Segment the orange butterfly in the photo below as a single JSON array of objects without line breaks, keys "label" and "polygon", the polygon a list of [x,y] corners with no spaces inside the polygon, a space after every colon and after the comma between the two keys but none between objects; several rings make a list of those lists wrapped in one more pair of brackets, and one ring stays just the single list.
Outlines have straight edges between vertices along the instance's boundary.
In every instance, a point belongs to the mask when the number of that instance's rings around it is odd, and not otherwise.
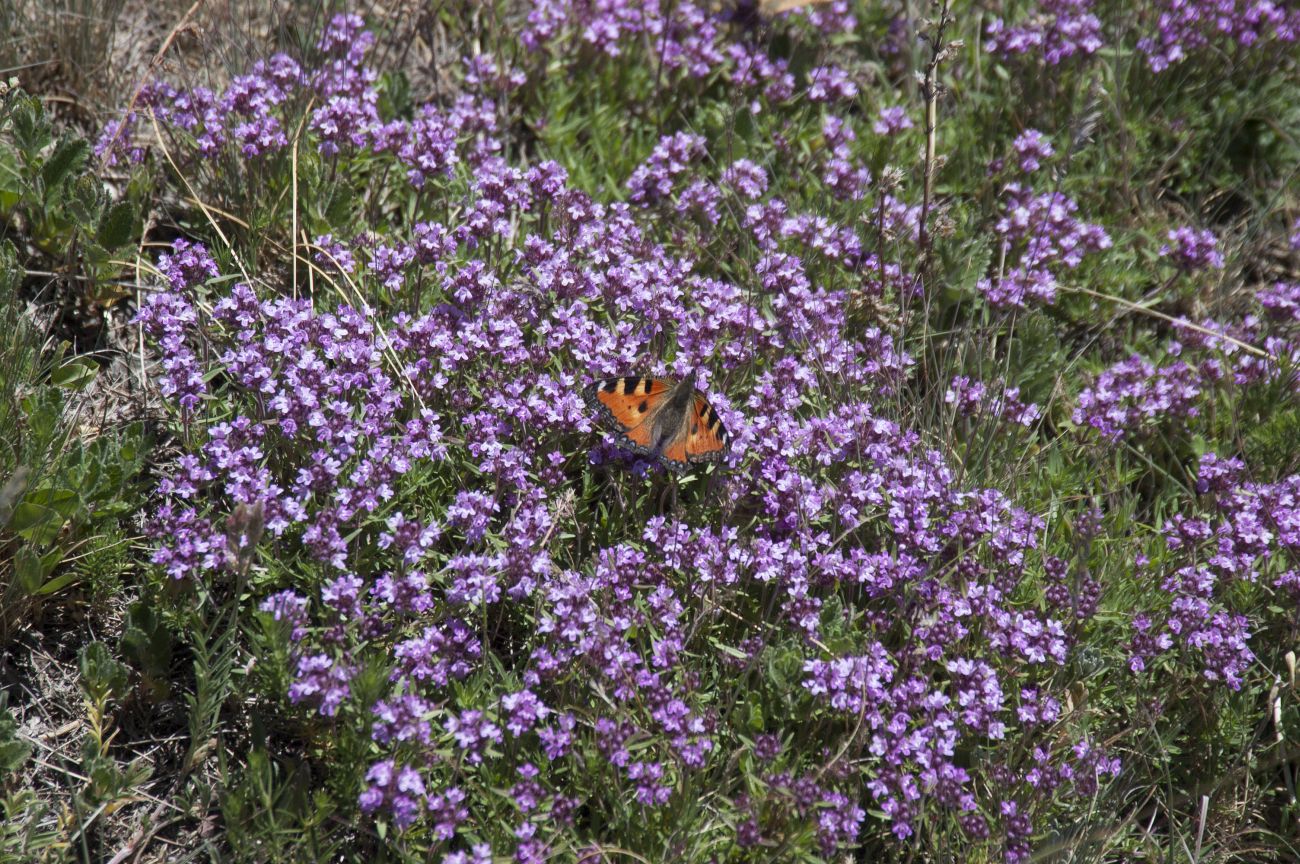
[{"label": "orange butterfly", "polygon": [[621,445],[641,455],[665,460],[670,467],[681,469],[691,464],[719,461],[727,454],[728,436],[717,413],[695,386],[696,375],[694,371],[679,383],[663,378],[619,377],[595,381],[586,390],[586,401],[617,434]]}]

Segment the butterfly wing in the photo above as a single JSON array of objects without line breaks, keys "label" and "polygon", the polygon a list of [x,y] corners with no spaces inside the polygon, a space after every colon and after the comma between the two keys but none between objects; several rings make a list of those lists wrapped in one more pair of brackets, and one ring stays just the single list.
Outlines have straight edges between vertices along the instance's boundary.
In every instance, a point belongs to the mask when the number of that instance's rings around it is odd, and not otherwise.
[{"label": "butterfly wing", "polygon": [[719,461],[724,457],[727,451],[728,436],[716,412],[704,396],[696,392],[691,410],[687,412],[678,435],[664,449],[664,458],[682,467],[688,464]]},{"label": "butterfly wing", "polygon": [[726,456],[729,442],[729,436],[717,413],[704,396],[697,393],[695,400],[691,431],[687,439],[688,455],[691,462],[705,462],[720,461]]},{"label": "butterfly wing", "polygon": [[663,407],[674,383],[665,379],[628,376],[612,378],[596,381],[586,389],[587,404],[619,435],[622,444],[640,455],[654,455],[652,439],[655,413]]}]

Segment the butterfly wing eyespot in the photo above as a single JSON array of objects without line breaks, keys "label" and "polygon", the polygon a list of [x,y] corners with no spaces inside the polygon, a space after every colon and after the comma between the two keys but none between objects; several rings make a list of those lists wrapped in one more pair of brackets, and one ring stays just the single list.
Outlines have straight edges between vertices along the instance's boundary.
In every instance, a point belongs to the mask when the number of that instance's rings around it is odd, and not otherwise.
[{"label": "butterfly wing eyespot", "polygon": [[589,405],[616,434],[624,446],[642,455],[653,455],[651,436],[653,431],[653,418],[656,411],[661,408],[672,386],[672,382],[656,378],[628,376],[598,380],[589,386],[585,394]]}]

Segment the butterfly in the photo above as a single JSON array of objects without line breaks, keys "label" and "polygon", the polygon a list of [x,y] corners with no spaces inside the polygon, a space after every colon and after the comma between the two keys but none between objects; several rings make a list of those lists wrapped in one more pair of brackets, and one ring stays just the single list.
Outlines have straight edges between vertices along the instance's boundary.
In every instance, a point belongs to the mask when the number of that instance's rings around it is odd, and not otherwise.
[{"label": "butterfly", "polygon": [[661,458],[672,468],[684,468],[691,464],[719,461],[726,455],[729,437],[716,411],[695,387],[696,375],[694,371],[679,383],[664,378],[618,377],[594,381],[586,390],[586,402],[618,436],[621,445],[642,456]]}]

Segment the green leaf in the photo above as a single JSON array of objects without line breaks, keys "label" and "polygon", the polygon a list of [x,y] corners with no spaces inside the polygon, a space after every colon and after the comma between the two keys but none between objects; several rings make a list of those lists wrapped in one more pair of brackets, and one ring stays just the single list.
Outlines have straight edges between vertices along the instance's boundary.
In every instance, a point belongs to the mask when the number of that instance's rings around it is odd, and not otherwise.
[{"label": "green leaf", "polygon": [[11,774],[17,771],[27,760],[31,752],[31,746],[21,741],[10,741],[0,743],[0,776]]},{"label": "green leaf", "polygon": [[83,356],[75,358],[56,369],[51,375],[51,382],[56,386],[66,390],[79,391],[83,389],[97,376],[99,369],[98,364],[92,359]]},{"label": "green leaf", "polygon": [[59,587],[50,588],[46,580],[55,567],[63,560],[64,550],[57,546],[49,550],[43,555],[39,555],[36,550],[29,546],[18,550],[14,560],[15,566],[16,582],[25,597],[51,593]]},{"label": "green leaf", "polygon": [[18,738],[18,724],[7,706],[7,693],[0,693],[0,777],[13,773],[25,763],[31,752],[32,747]]},{"label": "green leaf", "polygon": [[51,542],[57,535],[65,521],[56,510],[25,500],[15,508],[10,520],[10,530],[29,542],[43,546]]},{"label": "green leaf", "polygon": [[78,224],[87,230],[97,224],[104,205],[105,193],[99,181],[91,175],[83,174],[72,181],[67,208],[68,212]]},{"label": "green leaf", "polygon": [[114,250],[128,243],[134,235],[137,220],[135,209],[129,201],[123,200],[111,205],[101,220],[97,237],[98,243],[108,250]]},{"label": "green leaf", "polygon": [[944,295],[951,303],[977,293],[978,281],[986,275],[992,258],[992,246],[987,240],[981,239],[970,244],[958,261],[952,263],[951,271],[957,275]]},{"label": "green leaf", "polygon": [[128,625],[119,643],[119,649],[123,656],[147,674],[154,675],[163,675],[171,665],[173,653],[171,636],[158,613],[146,601],[139,601],[131,605],[128,614]]},{"label": "green leaf", "polygon": [[6,148],[0,151],[0,209],[7,210],[13,209],[31,190],[20,164],[13,152]]},{"label": "green leaf", "polygon": [[65,138],[60,142],[42,167],[41,174],[47,202],[51,200],[51,193],[61,187],[69,176],[84,169],[90,150],[90,144],[83,139]]},{"label": "green leaf", "polygon": [[761,703],[756,699],[748,699],[746,705],[746,725],[749,730],[756,733],[762,732],[764,728],[764,719]]},{"label": "green leaf", "polygon": [[100,641],[95,641],[88,644],[79,652],[78,666],[82,681],[82,685],[92,697],[108,696],[125,692],[127,684],[129,671],[128,667],[113,657],[108,645]]},{"label": "green leaf", "polygon": [[[39,596],[48,596],[57,592],[80,579],[82,574],[76,569],[69,570],[55,578],[45,582],[33,593]],[[62,560],[62,549],[56,549],[50,554],[57,553]],[[46,558],[51,557],[47,554]]]},{"label": "green leaf", "polygon": [[22,597],[32,596],[38,591],[45,577],[40,557],[31,548],[21,548],[16,551],[14,562],[14,573],[15,583],[21,593]]},{"label": "green leaf", "polygon": [[97,242],[91,241],[84,244],[81,250],[83,265],[89,273],[100,273],[111,258],[108,250]]},{"label": "green leaf", "polygon": [[67,519],[71,517],[77,512],[80,505],[80,497],[77,492],[71,489],[43,486],[34,490],[27,495],[26,500],[32,503],[51,508]]},{"label": "green leaf", "polygon": [[41,151],[48,145],[52,138],[49,124],[40,101],[34,97],[28,96],[17,101],[11,116],[13,139],[29,164],[35,161]]}]

